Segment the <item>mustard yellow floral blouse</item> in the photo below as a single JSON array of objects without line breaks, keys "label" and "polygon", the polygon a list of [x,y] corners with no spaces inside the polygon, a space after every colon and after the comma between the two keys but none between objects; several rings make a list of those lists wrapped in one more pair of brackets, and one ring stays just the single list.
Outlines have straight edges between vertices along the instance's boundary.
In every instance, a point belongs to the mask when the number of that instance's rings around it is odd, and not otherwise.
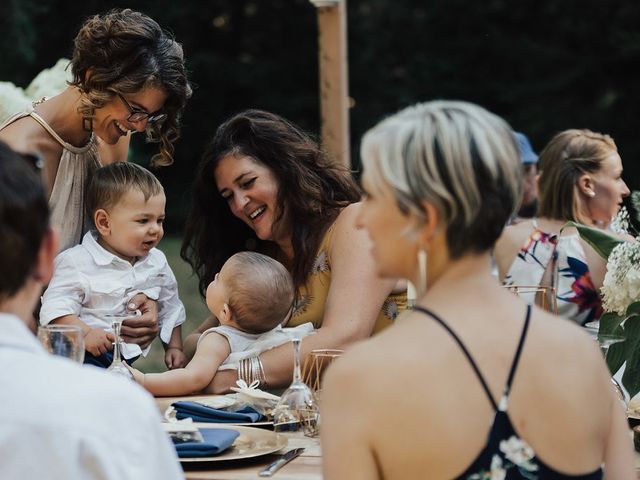
[{"label": "mustard yellow floral blouse", "polygon": [[[286,326],[297,326],[310,321],[315,328],[320,328],[324,317],[325,305],[331,282],[331,267],[329,255],[329,247],[333,234],[334,226],[330,226],[322,241],[311,273],[307,283],[298,289],[298,300],[294,307],[294,314]],[[406,309],[407,300],[406,292],[389,295],[383,304],[374,326],[373,335],[392,324],[399,313]]]}]

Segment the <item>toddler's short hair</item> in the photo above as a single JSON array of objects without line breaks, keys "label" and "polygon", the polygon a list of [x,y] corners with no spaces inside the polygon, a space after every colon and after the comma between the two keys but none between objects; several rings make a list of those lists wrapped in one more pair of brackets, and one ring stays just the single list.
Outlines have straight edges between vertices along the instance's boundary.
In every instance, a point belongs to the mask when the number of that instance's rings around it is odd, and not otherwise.
[{"label": "toddler's short hair", "polygon": [[267,256],[254,252],[238,252],[231,257],[226,262],[225,283],[229,293],[228,303],[238,325],[244,330],[250,333],[262,333],[273,329],[285,319],[292,306],[294,295],[293,281],[290,274],[282,264]]},{"label": "toddler's short hair", "polygon": [[93,174],[88,187],[85,202],[85,210],[87,217],[92,219],[96,209],[109,209],[119,202],[124,195],[131,190],[138,190],[142,192],[146,201],[152,196],[164,193],[164,189],[158,179],[150,171],[139,165],[129,162],[118,162],[99,168]]}]

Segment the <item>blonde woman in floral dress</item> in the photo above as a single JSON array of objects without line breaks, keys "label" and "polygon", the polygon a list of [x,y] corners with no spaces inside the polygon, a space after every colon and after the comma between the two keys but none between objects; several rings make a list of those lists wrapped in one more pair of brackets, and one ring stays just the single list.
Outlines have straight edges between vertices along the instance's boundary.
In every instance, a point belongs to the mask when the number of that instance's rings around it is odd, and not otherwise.
[{"label": "blonde woman in floral dress", "polygon": [[610,136],[586,130],[573,130],[562,131],[554,137],[540,154],[540,163],[538,217],[506,228],[496,245],[495,256],[501,281],[506,285],[544,285],[555,287],[559,315],[573,320],[582,325],[599,318],[603,311],[599,290],[602,285],[606,266],[604,261],[585,241],[581,240],[575,228],[566,228],[560,232],[567,220],[606,229],[619,210],[623,199],[630,193],[622,177],[623,169],[621,159],[614,142]]},{"label": "blonde woman in floral dress", "polygon": [[611,386],[607,369],[596,343],[578,327],[529,305],[500,286],[492,277],[490,252],[506,221],[517,208],[521,192],[521,168],[515,136],[504,120],[470,103],[438,101],[413,106],[380,123],[365,135],[361,148],[366,196],[357,223],[367,230],[380,277],[406,277],[419,286],[417,305],[381,334],[354,347],[329,367],[322,390],[322,447],[325,479],[428,479],[432,480],[539,479],[635,479],[633,450],[624,414]]}]

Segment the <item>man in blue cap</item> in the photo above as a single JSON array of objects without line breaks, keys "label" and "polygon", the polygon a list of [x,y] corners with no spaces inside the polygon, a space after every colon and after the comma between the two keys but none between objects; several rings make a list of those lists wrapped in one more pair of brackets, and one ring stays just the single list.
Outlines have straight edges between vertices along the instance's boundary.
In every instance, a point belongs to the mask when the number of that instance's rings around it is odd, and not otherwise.
[{"label": "man in blue cap", "polygon": [[537,207],[537,168],[538,156],[534,151],[527,137],[523,134],[519,132],[514,132],[519,144],[521,160],[523,165],[523,193],[519,211],[517,217],[522,218],[530,218],[535,216]]}]

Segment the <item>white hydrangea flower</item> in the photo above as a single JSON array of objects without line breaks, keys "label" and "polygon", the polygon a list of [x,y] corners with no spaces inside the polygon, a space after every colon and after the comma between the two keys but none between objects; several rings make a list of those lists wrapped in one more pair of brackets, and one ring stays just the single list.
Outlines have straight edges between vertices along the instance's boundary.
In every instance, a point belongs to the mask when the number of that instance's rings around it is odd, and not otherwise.
[{"label": "white hydrangea flower", "polygon": [[0,82],[0,123],[2,123],[8,118],[18,112],[25,110],[31,103],[29,99],[21,88],[16,86],[10,82]]},{"label": "white hydrangea flower", "polygon": [[603,302],[603,306],[605,310],[617,313],[619,315],[624,315],[629,305],[634,302],[640,300],[640,242],[623,242],[615,247],[610,254],[607,263],[607,269],[601,291]]},{"label": "white hydrangea flower", "polygon": [[39,100],[44,97],[49,97],[57,95],[64,90],[68,86],[67,81],[72,80],[71,70],[68,66],[71,60],[61,57],[53,67],[43,70],[34,78],[25,91],[27,97],[33,100]]},{"label": "white hydrangea flower", "polygon": [[504,454],[506,458],[519,467],[529,471],[535,471],[539,467],[531,462],[534,456],[534,451],[525,441],[515,436],[511,436],[508,440],[501,441],[499,447]]},{"label": "white hydrangea flower", "polygon": [[633,191],[631,194],[631,203],[633,206],[637,214],[640,213],[640,191]]},{"label": "white hydrangea flower", "polygon": [[619,211],[610,224],[609,228],[614,232],[620,234],[625,234],[629,232],[629,227],[630,217],[628,212],[625,206],[622,206]]},{"label": "white hydrangea flower", "polygon": [[70,70],[65,70],[70,60],[62,58],[52,68],[46,69],[39,73],[25,90],[17,86],[10,82],[0,82],[0,123],[4,122],[7,118],[17,113],[28,109],[32,102],[47,97],[55,96],[67,87],[67,80],[71,80],[71,74]]}]

